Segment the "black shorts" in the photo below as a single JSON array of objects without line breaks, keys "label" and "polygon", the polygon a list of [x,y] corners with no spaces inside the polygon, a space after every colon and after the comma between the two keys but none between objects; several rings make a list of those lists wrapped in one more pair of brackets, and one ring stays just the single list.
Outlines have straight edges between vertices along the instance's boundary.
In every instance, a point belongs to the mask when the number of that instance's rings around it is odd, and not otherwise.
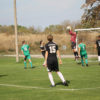
[{"label": "black shorts", "polygon": [[100,50],[98,50],[98,56],[100,56]]},{"label": "black shorts", "polygon": [[72,49],[76,49],[76,43],[72,42],[71,47]]},{"label": "black shorts", "polygon": [[45,51],[42,51],[42,56],[45,57]]},{"label": "black shorts", "polygon": [[55,71],[55,72],[59,71],[58,60],[57,58],[50,58],[48,59],[47,60],[47,67],[49,72]]}]

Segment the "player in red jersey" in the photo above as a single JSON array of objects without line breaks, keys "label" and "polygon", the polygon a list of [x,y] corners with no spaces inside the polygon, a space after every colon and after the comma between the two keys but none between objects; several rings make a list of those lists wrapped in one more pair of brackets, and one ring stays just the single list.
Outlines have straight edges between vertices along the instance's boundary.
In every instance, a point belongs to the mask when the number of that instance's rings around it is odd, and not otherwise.
[{"label": "player in red jersey", "polygon": [[71,36],[71,47],[73,51],[75,58],[76,61],[79,57],[78,54],[76,47],[76,39],[77,33],[76,32],[72,32],[71,27],[67,29],[69,33]]}]

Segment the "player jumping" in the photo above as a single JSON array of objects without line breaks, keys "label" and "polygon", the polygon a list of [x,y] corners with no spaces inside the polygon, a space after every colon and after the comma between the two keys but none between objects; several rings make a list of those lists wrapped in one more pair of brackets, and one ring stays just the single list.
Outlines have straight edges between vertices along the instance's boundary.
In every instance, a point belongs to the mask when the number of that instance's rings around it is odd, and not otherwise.
[{"label": "player jumping", "polygon": [[78,53],[76,49],[76,32],[72,32],[71,27],[68,27],[67,29],[69,33],[71,36],[71,47],[73,51],[75,57],[75,61],[76,60],[79,58]]},{"label": "player jumping", "polygon": [[26,41],[22,41],[22,45],[21,49],[22,53],[24,56],[24,62],[25,68],[24,66],[25,70],[27,68],[26,61],[28,59],[32,69],[32,63],[30,53],[29,51],[30,49],[29,45],[24,42]]},{"label": "player jumping", "polygon": [[99,35],[95,45],[95,48],[97,48],[98,56],[99,66],[100,64],[100,35]]},{"label": "player jumping", "polygon": [[87,67],[88,67],[88,58],[86,48],[86,46],[83,42],[82,44],[82,38],[81,40],[80,38],[78,47],[79,49],[79,53],[81,57],[81,62],[83,67],[84,66],[84,62],[83,58],[85,58],[85,62]]},{"label": "player jumping", "polygon": [[47,38],[48,42],[49,41],[46,45],[46,50],[45,59],[45,63],[46,61],[45,66],[46,66],[48,70],[48,74],[50,81],[52,85],[50,86],[54,87],[55,85],[52,74],[51,72],[54,71],[56,72],[62,81],[63,83],[63,85],[68,86],[68,85],[64,78],[62,74],[59,70],[58,61],[57,56],[58,54],[59,62],[61,65],[62,63],[62,59],[61,61],[60,53],[58,49],[58,45],[53,42],[53,36],[52,35],[48,35]]}]

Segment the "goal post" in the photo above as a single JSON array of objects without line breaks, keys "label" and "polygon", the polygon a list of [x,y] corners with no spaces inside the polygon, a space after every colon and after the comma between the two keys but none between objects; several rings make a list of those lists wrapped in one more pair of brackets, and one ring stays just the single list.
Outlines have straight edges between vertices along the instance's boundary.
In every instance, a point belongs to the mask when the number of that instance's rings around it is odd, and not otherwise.
[{"label": "goal post", "polygon": [[[98,28],[93,28],[79,29],[74,29],[76,30],[73,30],[77,32],[76,41],[76,50],[78,50],[78,43],[79,45],[78,41],[80,38],[84,40],[84,41],[87,46],[89,54],[90,53],[90,54],[94,54],[94,50],[92,49],[94,49],[94,45],[96,41],[96,38],[99,34],[100,36],[100,27]],[[89,51],[90,51],[90,52],[89,52]]]}]

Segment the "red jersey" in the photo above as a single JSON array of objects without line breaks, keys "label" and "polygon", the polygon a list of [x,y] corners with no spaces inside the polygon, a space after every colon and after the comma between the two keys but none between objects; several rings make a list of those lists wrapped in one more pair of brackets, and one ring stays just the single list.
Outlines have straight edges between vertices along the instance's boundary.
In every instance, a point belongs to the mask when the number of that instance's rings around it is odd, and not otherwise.
[{"label": "red jersey", "polygon": [[69,33],[71,36],[71,42],[77,43],[76,42],[76,32],[69,31]]}]

